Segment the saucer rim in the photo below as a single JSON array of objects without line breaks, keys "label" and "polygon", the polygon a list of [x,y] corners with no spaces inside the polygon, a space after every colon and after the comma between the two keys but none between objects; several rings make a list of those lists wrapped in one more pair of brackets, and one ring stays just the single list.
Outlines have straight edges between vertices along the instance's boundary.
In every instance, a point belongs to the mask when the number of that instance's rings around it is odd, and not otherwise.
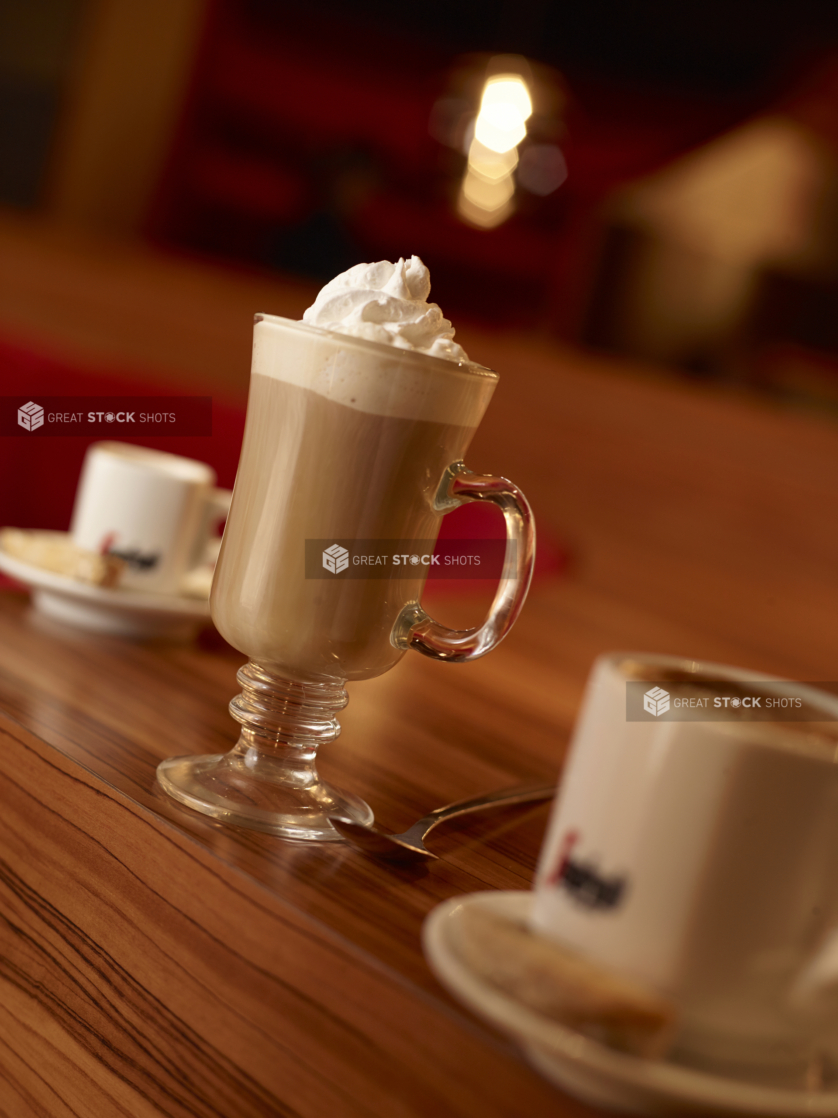
[{"label": "saucer rim", "polygon": [[[209,618],[210,613],[209,601],[180,594],[151,593],[121,588],[108,588],[78,581],[67,576],[41,568],[10,555],[0,541],[0,571],[34,590],[43,590],[64,595],[123,612],[155,613],[177,615],[182,617]],[[50,535],[63,538],[69,538],[68,532],[50,531]]]},{"label": "saucer rim", "polygon": [[434,908],[426,917],[422,931],[422,944],[429,966],[442,985],[471,1010],[519,1043],[527,1056],[531,1045],[539,1048],[555,1073],[551,1080],[575,1096],[593,1100],[576,1086],[578,1073],[601,1076],[604,1090],[625,1090],[627,1106],[640,1091],[658,1104],[687,1105],[743,1114],[831,1118],[838,1116],[838,1091],[808,1091],[745,1083],[663,1061],[648,1060],[612,1049],[529,1008],[477,975],[458,955],[451,942],[460,910],[474,905],[523,922],[528,918],[534,895],[529,890],[479,892],[450,898]]}]

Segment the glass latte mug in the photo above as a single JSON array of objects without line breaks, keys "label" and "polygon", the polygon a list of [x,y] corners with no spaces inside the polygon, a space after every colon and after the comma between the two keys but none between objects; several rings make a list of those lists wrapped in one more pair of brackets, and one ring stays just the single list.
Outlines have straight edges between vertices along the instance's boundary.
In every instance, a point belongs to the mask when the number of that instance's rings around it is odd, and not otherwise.
[{"label": "glass latte mug", "polygon": [[[461,460],[497,386],[497,374],[487,369],[340,334],[282,318],[259,315],[255,325],[251,384],[242,454],[212,591],[212,617],[221,635],[250,659],[237,675],[243,691],[229,704],[232,715],[242,726],[239,741],[227,755],[170,758],[157,768],[160,785],[178,801],[220,820],[297,839],[336,840],[330,814],[369,824],[373,813],[363,801],[320,780],[315,765],[316,748],[340,733],[336,713],[348,703],[344,683],[375,677],[391,669],[411,647],[435,659],[457,662],[472,660],[495,648],[517,618],[529,587],[536,539],[531,511],[522,493],[506,479],[470,473]],[[436,540],[444,513],[472,500],[493,501],[504,513],[507,535],[505,566],[486,621],[478,628],[454,632],[431,619],[419,603],[428,567],[406,567],[404,577],[307,577],[306,541]]]}]

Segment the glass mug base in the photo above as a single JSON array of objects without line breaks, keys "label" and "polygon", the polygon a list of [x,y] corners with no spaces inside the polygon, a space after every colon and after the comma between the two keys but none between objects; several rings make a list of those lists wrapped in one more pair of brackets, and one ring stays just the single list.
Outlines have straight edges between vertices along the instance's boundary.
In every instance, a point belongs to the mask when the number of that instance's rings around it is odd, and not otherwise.
[{"label": "glass mug base", "polygon": [[268,765],[262,764],[259,778],[255,780],[245,757],[221,754],[172,758],[162,762],[157,771],[158,782],[170,796],[189,807],[222,822],[279,835],[285,838],[309,841],[341,841],[341,837],[327,820],[330,815],[338,815],[365,826],[373,822],[373,812],[364,801],[350,793],[344,793],[324,781],[316,780],[304,788],[299,788],[281,772],[274,775],[264,772]]},{"label": "glass mug base", "polygon": [[184,805],[226,823],[305,841],[340,841],[340,837],[329,822],[329,816],[336,814],[365,826],[373,822],[373,812],[364,801],[319,779],[314,758],[319,744],[335,740],[341,730],[335,713],[345,707],[349,699],[341,683],[311,683],[289,680],[251,661],[237,673],[243,692],[230,703],[231,715],[242,724],[241,737],[228,754],[174,757],[159,764],[156,777],[164,791]]}]

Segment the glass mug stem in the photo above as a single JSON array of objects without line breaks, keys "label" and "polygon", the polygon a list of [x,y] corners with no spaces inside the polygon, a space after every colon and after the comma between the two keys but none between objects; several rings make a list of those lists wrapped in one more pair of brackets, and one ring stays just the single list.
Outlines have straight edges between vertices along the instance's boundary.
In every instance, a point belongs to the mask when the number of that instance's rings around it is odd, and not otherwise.
[{"label": "glass mug stem", "polygon": [[446,469],[434,506],[437,511],[448,512],[469,501],[488,501],[497,505],[504,514],[507,533],[507,547],[502,576],[486,620],[481,626],[465,630],[452,630],[433,620],[418,602],[408,604],[399,615],[391,636],[392,643],[401,650],[414,649],[432,658],[456,663],[474,660],[486,654],[500,642],[515,622],[524,604],[532,577],[535,552],[535,525],[530,505],[519,488],[504,478],[473,473],[461,461]]},{"label": "glass mug stem", "polygon": [[293,838],[333,841],[337,836],[327,818],[334,813],[364,825],[373,822],[373,813],[359,797],[338,790],[320,779],[315,760],[318,746],[336,739],[341,729],[336,714],[348,704],[348,693],[339,682],[295,682],[251,661],[236,673],[243,691],[230,702],[230,714],[242,727],[238,742],[228,754],[171,758],[158,767],[158,779],[166,792],[183,804],[222,821]]}]

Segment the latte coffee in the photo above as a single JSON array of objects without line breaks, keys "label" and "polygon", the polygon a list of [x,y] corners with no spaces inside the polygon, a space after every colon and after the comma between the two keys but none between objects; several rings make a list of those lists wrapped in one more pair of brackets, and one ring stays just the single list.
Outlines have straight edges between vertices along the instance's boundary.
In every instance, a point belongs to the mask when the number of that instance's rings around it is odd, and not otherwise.
[{"label": "latte coffee", "polygon": [[[242,690],[230,703],[230,714],[243,728],[229,753],[167,758],[156,770],[161,788],[179,802],[216,819],[297,840],[338,842],[335,817],[369,826],[374,813],[362,799],[319,778],[315,750],[338,737],[338,713],[349,700],[343,683],[377,676],[391,668],[408,648],[445,662],[465,662],[487,654],[508,634],[524,603],[533,569],[535,534],[532,512],[522,492],[506,478],[470,472],[461,461],[499,379],[493,372],[469,361],[437,304],[427,303],[431,281],[426,267],[415,257],[357,265],[326,285],[300,322],[259,314],[255,320],[250,397],[240,463],[211,594],[211,612],[219,632],[250,660],[236,674]],[[439,624],[421,608],[420,598],[432,544],[444,513],[471,499],[492,502],[504,514],[507,542],[503,572],[483,625],[459,631]],[[421,558],[411,545],[422,542]]]},{"label": "latte coffee", "polygon": [[233,499],[213,587],[212,616],[222,636],[251,659],[291,678],[337,680],[372,678],[391,668],[403,654],[389,639],[400,610],[421,597],[424,568],[400,579],[305,579],[306,539],[436,539],[442,514],[432,507],[445,469],[462,458],[495,388],[496,375],[476,365],[464,365],[267,316],[257,319],[247,425]]}]

